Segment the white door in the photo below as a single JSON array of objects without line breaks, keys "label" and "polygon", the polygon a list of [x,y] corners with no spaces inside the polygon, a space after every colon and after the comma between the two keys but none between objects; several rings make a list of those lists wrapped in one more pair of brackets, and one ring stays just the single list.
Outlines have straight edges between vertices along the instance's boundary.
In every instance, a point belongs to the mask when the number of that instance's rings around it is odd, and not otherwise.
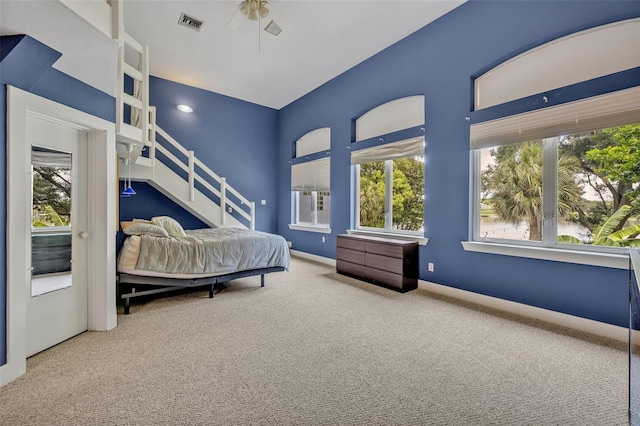
[{"label": "white door", "polygon": [[26,129],[27,142],[31,149],[32,178],[24,190],[31,191],[32,208],[31,212],[31,235],[28,236],[31,256],[30,262],[31,278],[28,283],[26,309],[26,355],[30,356],[87,330],[88,326],[88,256],[90,235],[86,232],[88,224],[87,183],[87,151],[88,133],[65,124],[34,116],[27,116]]}]

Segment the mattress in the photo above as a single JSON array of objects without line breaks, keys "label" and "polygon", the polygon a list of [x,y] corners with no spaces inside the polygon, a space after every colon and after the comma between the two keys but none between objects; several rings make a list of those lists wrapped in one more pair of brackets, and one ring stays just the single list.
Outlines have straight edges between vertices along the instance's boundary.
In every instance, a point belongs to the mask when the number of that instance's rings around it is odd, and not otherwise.
[{"label": "mattress", "polygon": [[185,231],[187,237],[161,237],[146,235],[132,235],[126,238],[118,257],[117,270],[122,273],[154,277],[188,279],[200,278],[223,275],[241,271],[274,267],[289,268],[290,260],[289,250],[285,239],[278,235],[238,228],[211,228]]}]

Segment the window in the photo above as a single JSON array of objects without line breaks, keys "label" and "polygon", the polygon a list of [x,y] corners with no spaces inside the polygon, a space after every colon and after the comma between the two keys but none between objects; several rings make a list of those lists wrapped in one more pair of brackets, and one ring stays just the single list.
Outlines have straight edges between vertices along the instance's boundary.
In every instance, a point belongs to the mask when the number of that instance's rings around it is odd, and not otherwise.
[{"label": "window", "polygon": [[354,198],[356,202],[356,229],[422,235],[424,227],[424,137],[419,137],[398,142],[380,145],[352,152],[351,161],[355,171],[356,181]]},{"label": "window", "polygon": [[308,133],[296,142],[296,163],[291,166],[291,182],[293,213],[291,229],[330,233],[330,158],[326,157],[330,144],[330,128],[321,128]]},{"label": "window", "polygon": [[640,245],[640,86],[596,97],[491,121],[471,126],[471,145],[474,158],[474,240],[556,248],[619,252],[625,247]]}]

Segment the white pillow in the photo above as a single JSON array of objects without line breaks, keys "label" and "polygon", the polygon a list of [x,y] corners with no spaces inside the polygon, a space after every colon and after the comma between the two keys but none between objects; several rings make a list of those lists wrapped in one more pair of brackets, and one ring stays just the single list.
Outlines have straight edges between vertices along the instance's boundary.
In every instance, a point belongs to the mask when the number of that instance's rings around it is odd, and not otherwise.
[{"label": "white pillow", "polygon": [[127,235],[146,235],[162,237],[169,237],[169,235],[165,229],[157,225],[152,224],[139,221],[122,221],[121,225],[123,232]]},{"label": "white pillow", "polygon": [[167,232],[169,236],[176,237],[186,237],[184,230],[180,224],[174,219],[168,216],[160,216],[158,217],[152,217],[151,220],[152,223],[161,227]]}]

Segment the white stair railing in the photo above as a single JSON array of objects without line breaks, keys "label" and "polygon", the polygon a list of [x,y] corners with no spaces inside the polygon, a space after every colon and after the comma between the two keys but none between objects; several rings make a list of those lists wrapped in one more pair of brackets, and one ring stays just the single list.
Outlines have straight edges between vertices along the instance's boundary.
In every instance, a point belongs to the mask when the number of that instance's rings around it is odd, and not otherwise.
[{"label": "white stair railing", "polygon": [[[226,183],[226,179],[218,175],[195,156],[194,151],[185,148],[156,124],[154,132],[158,135],[187,160],[180,160],[168,147],[162,145],[157,138],[153,137],[150,143],[150,158],[152,152],[160,153],[174,164],[187,175],[190,202],[194,200],[195,184],[197,182],[219,200],[221,211],[220,224],[225,225],[227,215],[235,211],[248,222],[250,229],[255,229],[255,202],[251,202],[235,189]],[[229,193],[237,199],[240,205],[229,198]],[[212,185],[211,181],[218,183],[219,189]],[[158,161],[156,154],[152,161]],[[196,167],[203,172],[198,174]]]},{"label": "white stair railing", "polygon": [[[151,168],[156,166],[157,152],[187,174],[189,203],[195,203],[196,182],[218,199],[220,208],[219,225],[225,225],[228,215],[235,212],[248,223],[249,229],[255,229],[255,203],[250,201],[229,185],[224,177],[220,177],[195,156],[194,152],[185,148],[156,124],[156,108],[149,105],[149,55],[148,46],[141,44],[124,31],[123,10],[123,0],[111,0],[112,14],[112,33],[119,45],[119,52],[116,88],[116,128],[117,140],[124,149],[120,151],[121,157],[140,165],[145,160]],[[132,94],[126,93],[124,89],[126,74],[134,81]],[[138,58],[136,67],[126,62],[127,50]],[[142,152],[144,147],[148,147],[148,157],[138,157]],[[125,116],[125,106],[131,107],[128,123]],[[157,134],[167,143],[169,148],[158,141]],[[186,157],[186,161],[181,160],[172,151]],[[235,198],[236,202],[230,199],[229,195]],[[206,197],[212,199],[211,195]]]},{"label": "white stair railing", "polygon": [[[149,85],[148,46],[141,44],[124,30],[123,11],[123,0],[112,0],[112,30],[113,38],[117,40],[119,45],[118,66],[116,84],[116,133],[120,142],[126,143],[147,145],[149,141]],[[124,90],[125,81],[125,74],[133,79],[133,91],[131,95]],[[129,49],[132,53],[132,57],[137,57],[137,65],[132,65],[126,61],[126,53]],[[130,107],[129,124],[125,119],[125,105]]]}]

